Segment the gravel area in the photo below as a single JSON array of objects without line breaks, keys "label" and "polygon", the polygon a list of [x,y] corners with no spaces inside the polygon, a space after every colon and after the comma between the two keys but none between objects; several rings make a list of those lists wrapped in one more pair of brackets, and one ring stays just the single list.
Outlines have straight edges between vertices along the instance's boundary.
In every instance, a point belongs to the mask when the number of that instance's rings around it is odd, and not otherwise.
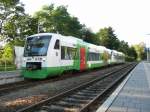
[{"label": "gravel area", "polygon": [[32,87],[25,89],[21,89],[17,91],[15,91],[1,97],[0,98],[0,112],[13,112],[21,108],[38,102],[49,97],[51,97],[64,91],[72,88],[86,82],[96,78],[101,75],[103,75],[103,74],[111,71],[117,68],[119,68],[123,65],[118,65],[113,67],[101,70],[92,72],[93,73],[88,73],[85,75],[74,77],[68,78],[64,80],[61,80],[48,83]]}]

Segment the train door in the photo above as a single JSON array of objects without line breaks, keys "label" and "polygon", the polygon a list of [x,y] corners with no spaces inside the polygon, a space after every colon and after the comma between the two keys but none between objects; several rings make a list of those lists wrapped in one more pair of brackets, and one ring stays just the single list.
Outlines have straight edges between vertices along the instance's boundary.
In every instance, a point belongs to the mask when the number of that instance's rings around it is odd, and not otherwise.
[{"label": "train door", "polygon": [[58,38],[55,42],[54,49],[54,51],[53,54],[54,52],[52,62],[53,66],[57,66],[60,65],[60,40]]},{"label": "train door", "polygon": [[80,48],[80,70],[84,70],[86,67],[86,57],[85,59],[86,53],[85,48]]}]

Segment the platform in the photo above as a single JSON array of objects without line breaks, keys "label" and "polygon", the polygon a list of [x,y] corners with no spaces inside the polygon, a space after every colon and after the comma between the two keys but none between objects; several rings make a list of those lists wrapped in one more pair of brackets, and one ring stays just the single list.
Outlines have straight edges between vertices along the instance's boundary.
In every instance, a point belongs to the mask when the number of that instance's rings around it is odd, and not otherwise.
[{"label": "platform", "polygon": [[13,71],[0,71],[0,80],[2,78],[9,77],[20,76],[20,70],[15,70]]},{"label": "platform", "polygon": [[138,64],[127,77],[119,86],[112,94],[103,104],[96,112],[150,112],[150,63],[144,62],[142,62]]},{"label": "platform", "polygon": [[21,76],[20,71],[21,70],[17,70],[13,71],[0,71],[0,85],[11,83],[16,82],[22,81],[25,79]]}]

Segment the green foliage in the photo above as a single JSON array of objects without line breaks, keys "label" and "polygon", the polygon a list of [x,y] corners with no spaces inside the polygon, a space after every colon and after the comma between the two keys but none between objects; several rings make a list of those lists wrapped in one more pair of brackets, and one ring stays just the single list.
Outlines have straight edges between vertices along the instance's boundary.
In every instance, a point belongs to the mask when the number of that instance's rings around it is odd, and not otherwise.
[{"label": "green foliage", "polygon": [[119,48],[117,49],[127,55],[128,53],[129,47],[128,43],[124,41],[120,41]]},{"label": "green foliage", "polygon": [[6,22],[5,21],[4,28],[5,33],[7,36],[8,37],[12,39],[19,38],[23,39],[27,36],[37,33],[37,19],[31,17],[27,15],[23,15],[18,17],[14,16],[11,18]]},{"label": "green foliage", "polygon": [[63,35],[69,35],[74,36],[78,38],[80,38],[89,43],[105,46],[105,47],[123,52],[126,56],[126,60],[128,61],[135,60],[138,56],[138,60],[139,60],[143,59],[144,53],[143,54],[143,49],[140,45],[136,45],[132,47],[129,47],[128,43],[124,41],[120,41],[115,34],[113,28],[111,27],[100,29],[98,33],[94,33],[88,28],[84,25],[83,25],[79,22],[78,18],[70,15],[67,10],[67,7],[63,6],[60,6],[56,7],[52,4],[48,6],[43,6],[43,8],[39,11],[35,13],[34,17],[29,16],[29,15],[24,13],[24,5],[19,2],[19,0],[1,0],[0,3],[0,20],[2,29],[0,29],[1,34],[0,35],[0,39],[8,38],[9,42],[2,50],[0,47],[0,63],[5,63],[2,61],[7,60],[7,63],[12,64],[13,62],[13,48],[15,45],[20,46],[24,46],[24,43],[25,37],[33,34],[38,33],[38,25],[40,26],[41,32],[48,32],[59,33]]},{"label": "green foliage", "polygon": [[[1,27],[2,27],[1,31],[0,31],[2,35],[6,35],[7,37],[7,33],[5,32],[4,25],[5,27],[10,28],[8,27],[12,28],[13,27],[13,31],[14,30],[14,26],[13,26],[12,25],[14,21],[11,21],[10,21],[12,17],[19,17],[19,16],[24,14],[24,11],[23,4],[19,3],[19,0],[1,0],[0,3],[0,17]],[[10,25],[8,25],[9,22]],[[11,25],[10,23],[11,22]],[[5,25],[6,23],[6,26]]]},{"label": "green foliage", "polygon": [[16,46],[22,46],[23,48],[25,41],[19,38],[15,38],[15,39],[9,42],[9,45],[13,46],[11,47]]},{"label": "green foliage", "polygon": [[143,59],[144,59],[144,54],[145,54],[144,50],[145,48],[145,44],[144,43],[140,43],[138,44],[137,44],[133,46],[136,52],[137,56],[137,60],[140,61]]},{"label": "green foliage", "polygon": [[137,58],[137,54],[135,48],[132,46],[128,48],[128,51],[126,55],[127,55],[133,58],[133,60],[136,60]]},{"label": "green foliage", "polygon": [[98,38],[99,36],[100,41],[100,45],[104,46],[110,49],[114,49],[117,50],[119,46],[119,41],[115,34],[114,35],[114,30],[110,27],[106,28],[100,29],[98,33],[97,34]]},{"label": "green foliage", "polygon": [[[24,46],[24,41],[18,38],[15,38],[15,39],[11,41],[7,44],[6,44],[4,48],[0,48],[0,64],[1,68],[0,66],[0,71],[5,69],[5,65],[4,67],[5,63],[7,66],[7,70],[13,70],[17,67],[14,66],[14,46]],[[9,68],[8,66],[9,64]],[[4,66],[1,66],[2,65]]]},{"label": "green foliage", "polygon": [[7,64],[13,64],[14,55],[13,54],[13,47],[9,44],[7,44],[4,48],[3,55],[2,53],[1,63],[4,64],[6,60]]},{"label": "green foliage", "polygon": [[78,37],[81,36],[81,32],[82,26],[76,17],[69,16],[71,15],[67,12],[67,8],[64,6],[59,6],[55,8],[53,4],[49,6],[45,6],[41,9],[43,10],[38,11],[35,15],[35,18],[37,18],[39,22],[40,24],[41,22],[44,32],[52,32],[56,33],[60,32],[58,33],[65,35],[70,35]]},{"label": "green foliage", "polygon": [[94,33],[89,29],[85,27],[83,27],[82,30],[82,37],[81,38],[85,41],[89,43],[90,43],[94,44],[99,45],[99,37],[98,39],[95,33]]},{"label": "green foliage", "polygon": [[128,60],[134,60],[132,59],[136,60],[137,59],[137,55],[135,50],[134,47],[130,46],[132,47],[129,46],[127,42],[124,41],[120,41],[120,45],[119,46],[118,51],[122,52],[127,55],[128,55],[127,59],[132,57],[133,58]]},{"label": "green foliage", "polygon": [[[6,71],[4,70],[9,71],[16,70],[16,66],[14,65],[9,65],[7,64],[6,68],[3,63],[3,66],[0,66],[0,71]],[[1,59],[0,61],[1,63]]]},{"label": "green foliage", "polygon": [[126,62],[130,62],[135,61],[135,58],[127,55],[125,55],[125,60]]},{"label": "green foliage", "polygon": [[2,47],[0,47],[0,60],[2,57],[3,52],[4,52]]},{"label": "green foliage", "polygon": [[100,42],[99,40],[100,44],[101,45],[107,47],[107,48],[116,50],[122,52],[126,55],[126,59],[127,61],[131,61],[136,60],[137,56],[137,54],[134,48],[135,47],[129,47],[128,43],[124,41],[120,41],[114,33],[114,30],[110,27],[106,28],[104,28],[100,30],[97,34],[98,38],[99,36]]}]

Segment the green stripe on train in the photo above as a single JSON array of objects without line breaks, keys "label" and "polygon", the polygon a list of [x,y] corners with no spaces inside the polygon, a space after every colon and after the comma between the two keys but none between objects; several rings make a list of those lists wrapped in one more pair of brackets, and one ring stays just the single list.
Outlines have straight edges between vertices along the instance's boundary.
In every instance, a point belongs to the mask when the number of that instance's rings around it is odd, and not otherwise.
[{"label": "green stripe on train", "polygon": [[42,69],[38,70],[26,70],[25,68],[21,68],[23,69],[22,72],[23,76],[26,78],[34,78],[37,79],[35,78],[39,79],[43,79],[49,77],[57,76],[61,75],[64,71],[69,70],[75,69],[72,67],[74,66],[65,66],[61,67],[43,67]]}]

